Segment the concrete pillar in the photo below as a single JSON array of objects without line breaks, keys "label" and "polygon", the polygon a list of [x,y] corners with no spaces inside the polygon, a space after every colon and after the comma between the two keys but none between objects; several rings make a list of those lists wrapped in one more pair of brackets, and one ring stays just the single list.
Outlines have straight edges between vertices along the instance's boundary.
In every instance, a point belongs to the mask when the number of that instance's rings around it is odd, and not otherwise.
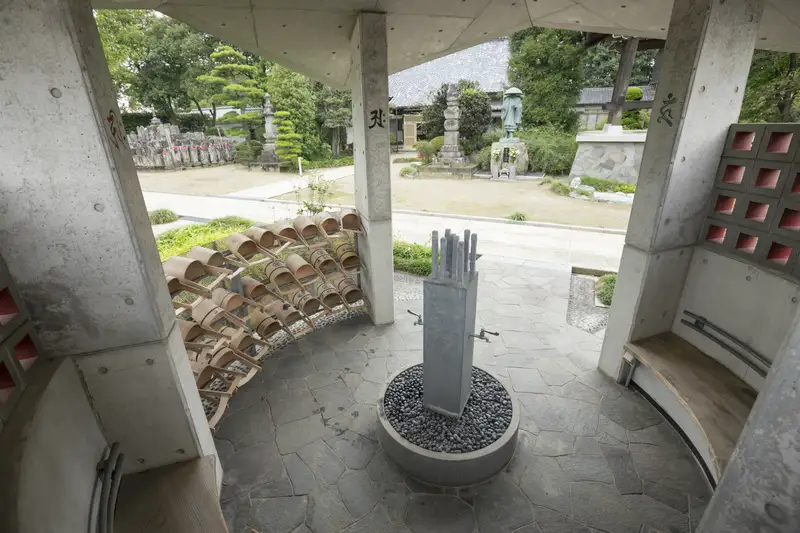
[{"label": "concrete pillar", "polygon": [[670,330],[678,305],[692,253],[692,246],[697,242],[728,129],[738,118],[763,7],[762,0],[675,0],[663,56],[663,71],[653,106],[650,124],[613,302],[599,366],[608,376],[619,377],[624,343]]},{"label": "concrete pillar", "polygon": [[0,168],[0,195],[3,199],[0,250],[33,318],[48,357],[74,357],[107,440],[120,442],[128,471],[138,471],[216,452],[175,321],[153,236],[89,1],[85,0],[9,0],[0,7],[0,49],[4,50],[0,76],[0,146],[4,147]]},{"label": "concrete pillar", "polygon": [[358,16],[351,40],[351,83],[352,92],[355,174],[355,202],[365,229],[365,234],[358,239],[359,254],[367,269],[361,276],[362,287],[371,303],[371,317],[376,325],[394,322],[393,291],[393,270],[391,212],[390,152],[389,137],[387,38],[385,14],[361,12]]},{"label": "concrete pillar", "polygon": [[625,42],[621,55],[612,95],[611,106],[608,113],[607,124],[616,125],[620,125],[622,117],[623,109],[626,99],[631,76],[639,43],[639,39],[634,37],[629,37]]},{"label": "concrete pillar", "polygon": [[795,533],[800,530],[800,434],[800,399],[797,394],[797,384],[800,379],[800,314],[798,314],[758,396],[729,463],[698,528],[697,533]]}]

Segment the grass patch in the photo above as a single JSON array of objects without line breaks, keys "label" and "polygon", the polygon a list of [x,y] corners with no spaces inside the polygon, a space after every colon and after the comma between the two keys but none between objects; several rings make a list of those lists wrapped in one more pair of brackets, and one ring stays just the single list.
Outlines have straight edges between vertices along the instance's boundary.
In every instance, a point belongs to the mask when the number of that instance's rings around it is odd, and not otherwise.
[{"label": "grass patch", "polygon": [[186,252],[195,246],[201,246],[223,238],[234,232],[241,232],[254,225],[254,221],[245,218],[234,216],[230,216],[212,220],[207,224],[195,224],[168,231],[158,236],[156,242],[160,257],[162,261],[169,257],[182,254]]},{"label": "grass patch", "polygon": [[549,185],[550,190],[556,194],[562,196],[568,196],[570,192],[569,185],[555,178],[550,177],[546,177],[541,180],[540,185]]},{"label": "grass patch", "polygon": [[401,167],[400,173],[399,173],[401,177],[410,177],[412,178],[417,176],[419,171],[418,170],[417,166],[407,166],[402,168]]},{"label": "grass patch", "polygon": [[156,210],[149,212],[149,218],[151,225],[157,225],[169,223],[179,220],[177,214],[171,210],[167,209],[156,209]]},{"label": "grass patch", "polygon": [[524,214],[526,213],[519,212],[515,212],[513,213],[507,217],[508,220],[517,221],[526,221],[528,217]]},{"label": "grass patch", "polygon": [[621,181],[586,176],[580,177],[581,185],[589,186],[600,192],[609,192],[613,193],[617,192],[630,193],[635,193],[636,185]]},{"label": "grass patch", "polygon": [[585,197],[592,198],[593,198],[593,194],[589,191],[582,189],[576,189],[575,192],[580,195]]},{"label": "grass patch", "polygon": [[431,274],[432,264],[432,253],[431,248],[425,245],[409,243],[402,241],[393,241],[394,270],[405,272],[419,276],[427,276]]},{"label": "grass patch", "polygon": [[397,157],[391,162],[396,163],[412,163],[419,162],[421,158],[415,157]]},{"label": "grass patch", "polygon": [[314,161],[308,161],[304,159],[302,163],[304,170],[310,169],[327,168],[332,168],[352,165],[354,164],[354,160],[353,156],[344,156],[339,158]]},{"label": "grass patch", "polygon": [[603,305],[610,306],[612,301],[617,275],[618,274],[607,274],[602,276],[597,280],[595,288],[597,298]]}]

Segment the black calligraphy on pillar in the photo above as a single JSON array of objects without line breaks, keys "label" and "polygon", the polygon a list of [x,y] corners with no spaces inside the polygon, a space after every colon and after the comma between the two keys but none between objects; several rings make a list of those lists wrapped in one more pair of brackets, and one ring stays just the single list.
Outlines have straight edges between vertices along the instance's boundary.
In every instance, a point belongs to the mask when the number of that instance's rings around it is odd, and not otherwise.
[{"label": "black calligraphy on pillar", "polygon": [[111,141],[118,150],[121,144],[126,145],[124,130],[124,127],[121,120],[113,109],[110,109],[106,119],[107,125],[109,129],[109,134]]},{"label": "black calligraphy on pillar", "polygon": [[672,127],[674,122],[672,106],[677,102],[672,93],[669,93],[666,99],[663,100],[659,111],[660,115],[657,120],[658,123],[661,123],[662,121],[666,122],[669,127]]},{"label": "black calligraphy on pillar", "polygon": [[384,112],[381,108],[376,110],[371,110],[370,113],[371,124],[369,126],[369,130],[377,126],[381,128],[385,128],[384,122],[385,118]]}]

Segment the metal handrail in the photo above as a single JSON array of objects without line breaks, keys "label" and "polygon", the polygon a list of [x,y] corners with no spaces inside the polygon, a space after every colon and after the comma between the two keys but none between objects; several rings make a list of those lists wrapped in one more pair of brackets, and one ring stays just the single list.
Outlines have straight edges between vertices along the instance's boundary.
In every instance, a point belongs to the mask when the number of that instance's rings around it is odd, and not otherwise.
[{"label": "metal handrail", "polygon": [[[771,362],[759,353],[745,343],[721,328],[712,323],[706,318],[684,309],[683,313],[693,319],[693,322],[682,318],[680,322],[686,325],[713,341],[734,355],[761,376],[765,378],[767,371],[760,367],[753,359],[757,360],[760,364],[764,366],[767,370],[771,368]],[[729,340],[747,353],[743,353],[735,347],[716,336],[705,330],[706,326],[710,329]]]}]

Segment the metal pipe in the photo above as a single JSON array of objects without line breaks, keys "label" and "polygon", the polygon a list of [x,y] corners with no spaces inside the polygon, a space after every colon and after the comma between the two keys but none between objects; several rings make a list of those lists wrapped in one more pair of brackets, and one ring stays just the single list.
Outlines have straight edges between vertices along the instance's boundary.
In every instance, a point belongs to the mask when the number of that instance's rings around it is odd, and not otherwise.
[{"label": "metal pipe", "polygon": [[439,261],[438,254],[439,252],[438,247],[439,243],[438,238],[438,231],[434,230],[432,233],[431,243],[432,261],[432,268],[431,277],[435,278],[438,277],[438,267]]},{"label": "metal pipe", "polygon": [[87,533],[97,533],[98,529],[98,519],[96,505],[98,502],[98,489],[102,489],[101,480],[102,482],[102,474],[101,469],[104,469],[106,463],[109,457],[110,449],[111,448],[107,447],[103,450],[103,454],[97,466],[97,475],[95,479],[92,493],[92,497],[90,501],[90,508]]},{"label": "metal pipe", "polygon": [[119,453],[119,442],[112,443],[109,459],[106,462],[103,468],[103,482],[99,510],[98,533],[111,533],[107,531],[108,522],[109,501],[111,489],[111,484],[113,469],[112,465],[116,464]]},{"label": "metal pipe", "polygon": [[706,318],[684,309],[683,313],[701,323],[708,326],[713,330],[730,340],[751,355],[767,368],[771,368],[771,362],[762,355],[746,344],[731,334],[707,320]]},{"label": "metal pipe", "polygon": [[108,533],[114,533],[114,524],[116,505],[117,503],[122,476],[122,470],[124,459],[124,453],[120,453],[117,459],[112,477],[111,498],[109,504],[110,508],[108,518],[108,527],[107,529]]},{"label": "metal pipe", "polygon": [[470,256],[469,262],[470,264],[470,273],[474,275],[476,273],[477,245],[478,236],[475,232],[471,235]]},{"label": "metal pipe", "polygon": [[451,234],[451,229],[447,228],[445,230],[445,238],[449,239]]},{"label": "metal pipe", "polygon": [[447,271],[446,273],[447,265],[447,249],[448,239],[445,237],[440,237],[440,253],[441,259],[439,268],[438,273],[438,278],[443,278],[447,276]]},{"label": "metal pipe", "polygon": [[463,283],[464,273],[464,269],[461,267],[464,263],[464,242],[459,242],[457,250],[456,272],[456,277],[459,284]]},{"label": "metal pipe", "polygon": [[459,238],[458,234],[452,233],[451,236],[450,261],[450,277],[455,279],[458,268],[458,252]]},{"label": "metal pipe", "polygon": [[468,273],[469,269],[469,259],[470,237],[471,232],[469,229],[465,229],[464,232],[463,246],[464,250],[463,259],[463,271]]},{"label": "metal pipe", "polygon": [[688,326],[692,329],[703,335],[731,353],[762,377],[766,377],[767,372],[761,368],[740,352],[721,339],[718,338],[707,331],[703,328],[696,325],[696,323],[682,318],[680,322]]}]

